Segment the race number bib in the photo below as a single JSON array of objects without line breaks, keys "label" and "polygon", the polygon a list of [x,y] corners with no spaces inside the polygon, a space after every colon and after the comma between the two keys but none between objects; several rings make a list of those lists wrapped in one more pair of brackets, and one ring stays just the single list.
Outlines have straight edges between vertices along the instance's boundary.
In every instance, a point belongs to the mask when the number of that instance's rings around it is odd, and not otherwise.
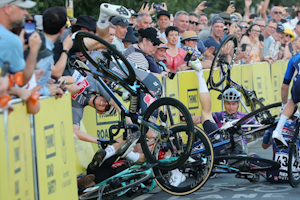
[{"label": "race number bib", "polygon": [[[280,170],[288,171],[288,154],[286,153],[280,152],[276,152],[275,157],[275,161],[276,161],[281,164]],[[298,160],[297,162],[293,156],[293,162],[292,160],[293,165],[292,170],[294,171],[298,171],[300,170],[300,166]]]}]

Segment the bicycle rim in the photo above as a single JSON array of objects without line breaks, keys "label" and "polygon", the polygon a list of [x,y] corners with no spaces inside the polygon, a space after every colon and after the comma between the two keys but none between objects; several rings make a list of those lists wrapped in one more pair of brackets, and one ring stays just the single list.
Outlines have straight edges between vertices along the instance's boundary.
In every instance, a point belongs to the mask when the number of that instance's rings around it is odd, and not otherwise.
[{"label": "bicycle rim", "polygon": [[296,186],[297,188],[300,182],[300,168],[299,163],[300,165],[299,152],[299,126],[300,124],[298,122],[296,130],[293,136],[292,141],[289,145],[290,149],[289,150],[288,172],[288,176],[290,185],[295,188]]},{"label": "bicycle rim", "polygon": [[234,35],[230,35],[224,40],[218,50],[215,54],[215,56],[211,66],[208,82],[209,83],[211,88],[216,89],[222,84],[228,75],[228,70],[232,70],[231,69],[234,63],[237,51],[237,39]]},{"label": "bicycle rim", "polygon": [[[115,48],[109,43],[103,39],[91,33],[80,31],[76,34],[75,40],[79,50],[80,50],[89,62],[99,70],[96,71],[104,71],[105,75],[106,75],[113,80],[119,80],[121,85],[125,87],[126,84],[133,85],[136,79],[135,71],[134,70],[131,65],[125,57]],[[102,55],[106,55],[101,58],[97,61],[91,58],[83,42],[84,37],[89,39],[93,42],[97,42],[102,44],[106,46],[107,48],[106,50],[102,51]],[[125,69],[123,65],[121,64],[124,63],[125,67]],[[113,68],[116,70],[112,71],[112,69]],[[127,82],[126,83],[125,85],[123,81]]]},{"label": "bicycle rim", "polygon": [[[201,129],[195,125],[195,129],[196,133],[195,136],[195,140],[190,157],[191,157],[196,161],[191,163],[187,162],[179,168],[183,174],[187,179],[176,187],[170,185],[170,179],[173,172],[161,170],[154,167],[153,170],[153,177],[160,177],[155,179],[158,186],[166,192],[175,195],[181,195],[179,196],[191,194],[199,189],[205,184],[209,177],[213,168],[213,163],[214,159],[213,148],[211,143],[205,132]],[[186,128],[186,124],[177,124],[172,127],[173,132],[180,132]],[[159,152],[152,152],[157,155]]]},{"label": "bicycle rim", "polygon": [[[114,188],[111,187],[110,184],[106,184],[105,188],[102,194],[102,197],[115,196],[119,193],[129,188],[135,187],[135,186],[148,180],[152,177],[151,174],[149,174],[145,172],[145,173],[136,174],[132,173],[132,176],[129,176],[123,179],[124,180],[120,182],[120,184],[114,186]],[[87,193],[83,195],[78,199],[82,200],[89,200],[98,198],[99,195],[98,188],[97,189]]]},{"label": "bicycle rim", "polygon": [[280,164],[277,162],[272,160],[261,158],[244,156],[240,156],[236,155],[238,156],[219,156],[215,157],[215,164],[221,162],[227,164],[218,165],[219,168],[223,166],[226,169],[230,167],[233,168],[238,169],[238,172],[257,172],[268,171],[277,170],[280,168]]},{"label": "bicycle rim", "polygon": [[[156,133],[152,131],[151,135],[152,134],[158,135],[155,139],[150,137],[150,141],[155,140],[153,144],[159,144],[163,143],[169,147],[171,154],[171,159],[167,162],[163,162],[157,159],[151,152],[148,146],[147,142],[147,137],[148,129],[151,133],[147,126],[141,125],[141,136],[140,140],[143,152],[148,161],[152,164],[157,163],[156,167],[163,170],[171,170],[183,165],[189,156],[193,142],[194,138],[193,123],[192,118],[189,112],[185,106],[179,101],[172,98],[166,97],[157,100],[150,105],[147,109],[143,118],[147,122],[154,124],[153,121],[157,122],[159,118],[160,127],[159,125],[160,132]],[[187,124],[186,129],[179,134],[173,134],[170,128],[172,125],[170,121],[170,117],[167,116],[172,115],[174,119],[178,118],[178,122],[181,114],[185,119]],[[162,120],[160,116],[165,116],[161,113],[167,105],[172,113],[168,113],[166,110],[166,120]],[[178,146],[179,142],[184,142],[184,146],[182,145]]]},{"label": "bicycle rim", "polygon": [[239,120],[235,125],[237,127],[244,125],[242,124],[247,124],[248,121],[252,121],[256,120],[258,122],[262,125],[261,127],[253,130],[252,132],[256,132],[266,130],[275,126],[277,122],[274,121],[278,118],[279,112],[279,110],[281,106],[281,103],[279,102],[277,103],[271,104],[258,109],[250,113]]}]

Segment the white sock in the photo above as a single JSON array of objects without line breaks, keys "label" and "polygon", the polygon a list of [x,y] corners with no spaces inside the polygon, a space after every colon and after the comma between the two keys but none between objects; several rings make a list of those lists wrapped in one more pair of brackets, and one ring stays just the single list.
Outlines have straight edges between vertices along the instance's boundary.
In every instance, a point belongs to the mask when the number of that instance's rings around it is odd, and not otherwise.
[{"label": "white sock", "polygon": [[138,161],[140,155],[138,155],[140,154],[132,151],[131,151],[124,157],[127,159],[135,163]]},{"label": "white sock", "polygon": [[105,148],[106,154],[103,160],[105,160],[113,156],[114,154],[115,156],[116,151],[113,145],[108,145],[110,146],[107,146],[106,150]]},{"label": "white sock", "polygon": [[280,133],[282,133],[283,128],[288,118],[288,117],[282,114],[281,115],[275,130]]},{"label": "white sock", "polygon": [[97,22],[97,26],[101,29],[105,29],[106,28],[109,26],[109,22],[108,19],[109,21],[109,16],[105,13],[100,11],[99,18]]}]

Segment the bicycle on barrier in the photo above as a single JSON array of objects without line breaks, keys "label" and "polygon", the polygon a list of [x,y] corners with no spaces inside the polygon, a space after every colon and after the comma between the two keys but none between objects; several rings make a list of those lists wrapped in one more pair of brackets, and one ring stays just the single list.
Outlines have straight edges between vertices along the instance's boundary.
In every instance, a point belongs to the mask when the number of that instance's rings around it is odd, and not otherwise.
[{"label": "bicycle on barrier", "polygon": [[[121,121],[116,125],[111,125],[110,132],[116,129],[116,133],[110,134],[112,139],[112,135],[115,136],[119,133],[120,129],[124,129],[123,136],[125,139],[129,130],[134,127],[141,131],[140,143],[144,154],[149,163],[157,165],[153,169],[158,169],[168,171],[178,168],[184,165],[189,157],[194,140],[195,134],[199,140],[201,140],[206,148],[203,155],[207,157],[206,161],[202,163],[202,168],[206,169],[201,175],[192,181],[188,182],[188,186],[179,190],[175,187],[169,184],[163,188],[167,193],[178,195],[184,195],[192,193],[201,187],[207,179],[210,173],[212,165],[210,161],[213,154],[211,143],[204,133],[195,133],[194,125],[190,114],[186,107],[179,101],[175,99],[166,97],[155,100],[155,96],[162,91],[149,91],[142,79],[141,76],[145,76],[145,72],[132,67],[130,63],[125,59],[123,55],[103,39],[93,34],[79,31],[76,35],[75,40],[79,49],[87,59],[98,70],[91,70],[74,63],[73,67],[85,77],[87,72],[92,74],[121,109]],[[163,123],[157,123],[158,112],[166,107],[168,107],[174,113],[181,113],[186,120],[183,129],[177,130],[175,125],[169,121],[170,117]],[[163,149],[160,145],[165,143],[169,144],[173,147],[170,151],[170,158],[166,159],[160,159],[154,154],[152,154],[153,150],[149,150],[146,133],[150,130],[158,134],[152,149]],[[124,106],[114,94],[112,90],[102,78],[120,85],[131,94],[129,109]],[[104,45],[108,48],[102,52],[103,57],[95,61],[88,54],[83,40],[87,38],[96,42]],[[146,93],[148,98],[152,98],[153,103],[146,109],[143,117],[138,112],[138,98],[141,93]],[[125,124],[125,116],[130,117],[133,122],[139,124],[140,128],[137,126]],[[152,84],[158,84],[156,81]],[[148,76],[153,75],[148,73]]]},{"label": "bicycle on barrier", "polygon": [[[242,150],[244,144],[240,136],[254,133],[258,131],[263,131],[272,128],[276,126],[276,119],[278,114],[278,110],[281,106],[281,103],[275,103],[258,109],[238,120],[230,123],[217,131],[208,135],[212,142],[214,149],[222,146],[225,154],[229,154],[236,153],[236,149]],[[258,181],[260,176],[265,177],[264,173],[260,172],[276,170],[280,168],[280,164],[272,160],[262,158],[252,157],[245,155],[223,155],[214,157],[214,166],[213,173],[235,173],[237,178],[243,178],[253,182]],[[202,142],[196,139],[191,152],[191,157],[193,161],[187,163],[180,168],[186,175],[186,177],[194,177],[201,176],[205,168],[202,168],[202,163],[205,162],[206,157],[201,154],[206,150]],[[154,168],[152,173],[156,176],[162,176],[156,180],[159,186],[167,187],[169,182],[165,178],[169,172]],[[265,119],[260,121],[260,125],[246,124],[249,119],[254,119],[256,115],[258,119]],[[196,133],[206,133],[200,128],[196,126]],[[183,124],[177,124],[176,127],[179,130],[185,127]],[[187,186],[184,184],[180,184],[177,189]],[[247,128],[256,128],[252,130],[247,130]]]},{"label": "bicycle on barrier", "polygon": [[[218,99],[221,100],[221,95],[224,91],[230,87],[234,87],[236,89],[241,92],[245,100],[245,102],[241,99],[241,103],[247,113],[249,113],[259,108],[264,107],[264,105],[262,102],[265,100],[262,98],[258,99],[255,90],[251,91],[245,88],[241,85],[234,81],[231,77],[231,70],[233,66],[237,53],[238,48],[237,46],[238,42],[236,36],[230,34],[222,43],[219,48],[215,55],[214,59],[211,66],[210,73],[206,84],[210,86],[209,90],[210,89],[216,90],[221,93]],[[224,83],[222,82],[226,81],[225,86],[223,90],[218,88]],[[251,111],[247,108],[250,107]]]}]

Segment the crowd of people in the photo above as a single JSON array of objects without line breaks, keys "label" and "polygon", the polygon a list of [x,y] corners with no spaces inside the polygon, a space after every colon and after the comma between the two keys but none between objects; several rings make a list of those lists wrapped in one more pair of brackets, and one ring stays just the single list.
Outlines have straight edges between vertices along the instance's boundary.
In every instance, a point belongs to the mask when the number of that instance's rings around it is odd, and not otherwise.
[{"label": "crowd of people", "polygon": [[[229,4],[227,10],[206,14],[207,2],[203,0],[193,12],[179,11],[173,14],[169,12],[165,3],[155,10],[154,4],[143,4],[139,12],[120,6],[102,3],[98,19],[92,16],[80,15],[76,18],[68,17],[65,7],[50,7],[41,14],[29,14],[26,9],[34,7],[36,3],[30,0],[0,0],[0,44],[1,48],[0,53],[0,108],[13,110],[7,101],[14,97],[21,98],[27,105],[28,113],[36,114],[40,108],[38,96],[55,96],[59,98],[63,96],[65,91],[71,92],[72,100],[73,128],[75,137],[85,141],[101,144],[101,140],[80,130],[80,124],[85,106],[91,106],[101,115],[112,115],[121,110],[99,83],[90,75],[84,77],[67,65],[69,57],[76,55],[82,62],[92,69],[94,67],[79,50],[74,41],[77,32],[82,31],[97,35],[111,44],[131,63],[138,68],[156,76],[167,76],[171,73],[192,69],[196,70],[199,81],[199,95],[202,106],[201,117],[193,117],[194,123],[202,123],[205,131],[209,133],[216,130],[222,125],[217,114],[211,115],[211,101],[202,70],[210,68],[215,54],[219,49],[222,42],[230,35],[235,35],[238,40],[238,50],[236,58],[236,64],[248,64],[265,61],[271,64],[278,60],[289,59],[300,51],[300,10],[296,6],[291,10],[284,7],[276,6],[269,7],[270,0],[265,0],[258,6],[255,14],[249,12],[253,0],[245,0],[244,13],[235,12],[235,4]],[[140,136],[138,132],[134,132],[125,140],[118,138],[117,143],[108,146],[105,150],[100,148],[95,155],[91,165],[96,166],[100,164],[105,160],[115,155],[123,156],[135,162],[142,162],[146,160],[143,154],[131,151]],[[102,58],[105,46],[93,40],[84,40],[84,44],[90,55],[95,61]],[[36,26],[35,30],[28,32],[24,26],[25,18],[35,22]],[[22,78],[22,82],[9,84],[20,71]],[[231,106],[238,103],[229,101],[224,105]],[[191,63],[184,60],[191,53]],[[235,113],[228,114],[238,114],[236,108]]]}]

